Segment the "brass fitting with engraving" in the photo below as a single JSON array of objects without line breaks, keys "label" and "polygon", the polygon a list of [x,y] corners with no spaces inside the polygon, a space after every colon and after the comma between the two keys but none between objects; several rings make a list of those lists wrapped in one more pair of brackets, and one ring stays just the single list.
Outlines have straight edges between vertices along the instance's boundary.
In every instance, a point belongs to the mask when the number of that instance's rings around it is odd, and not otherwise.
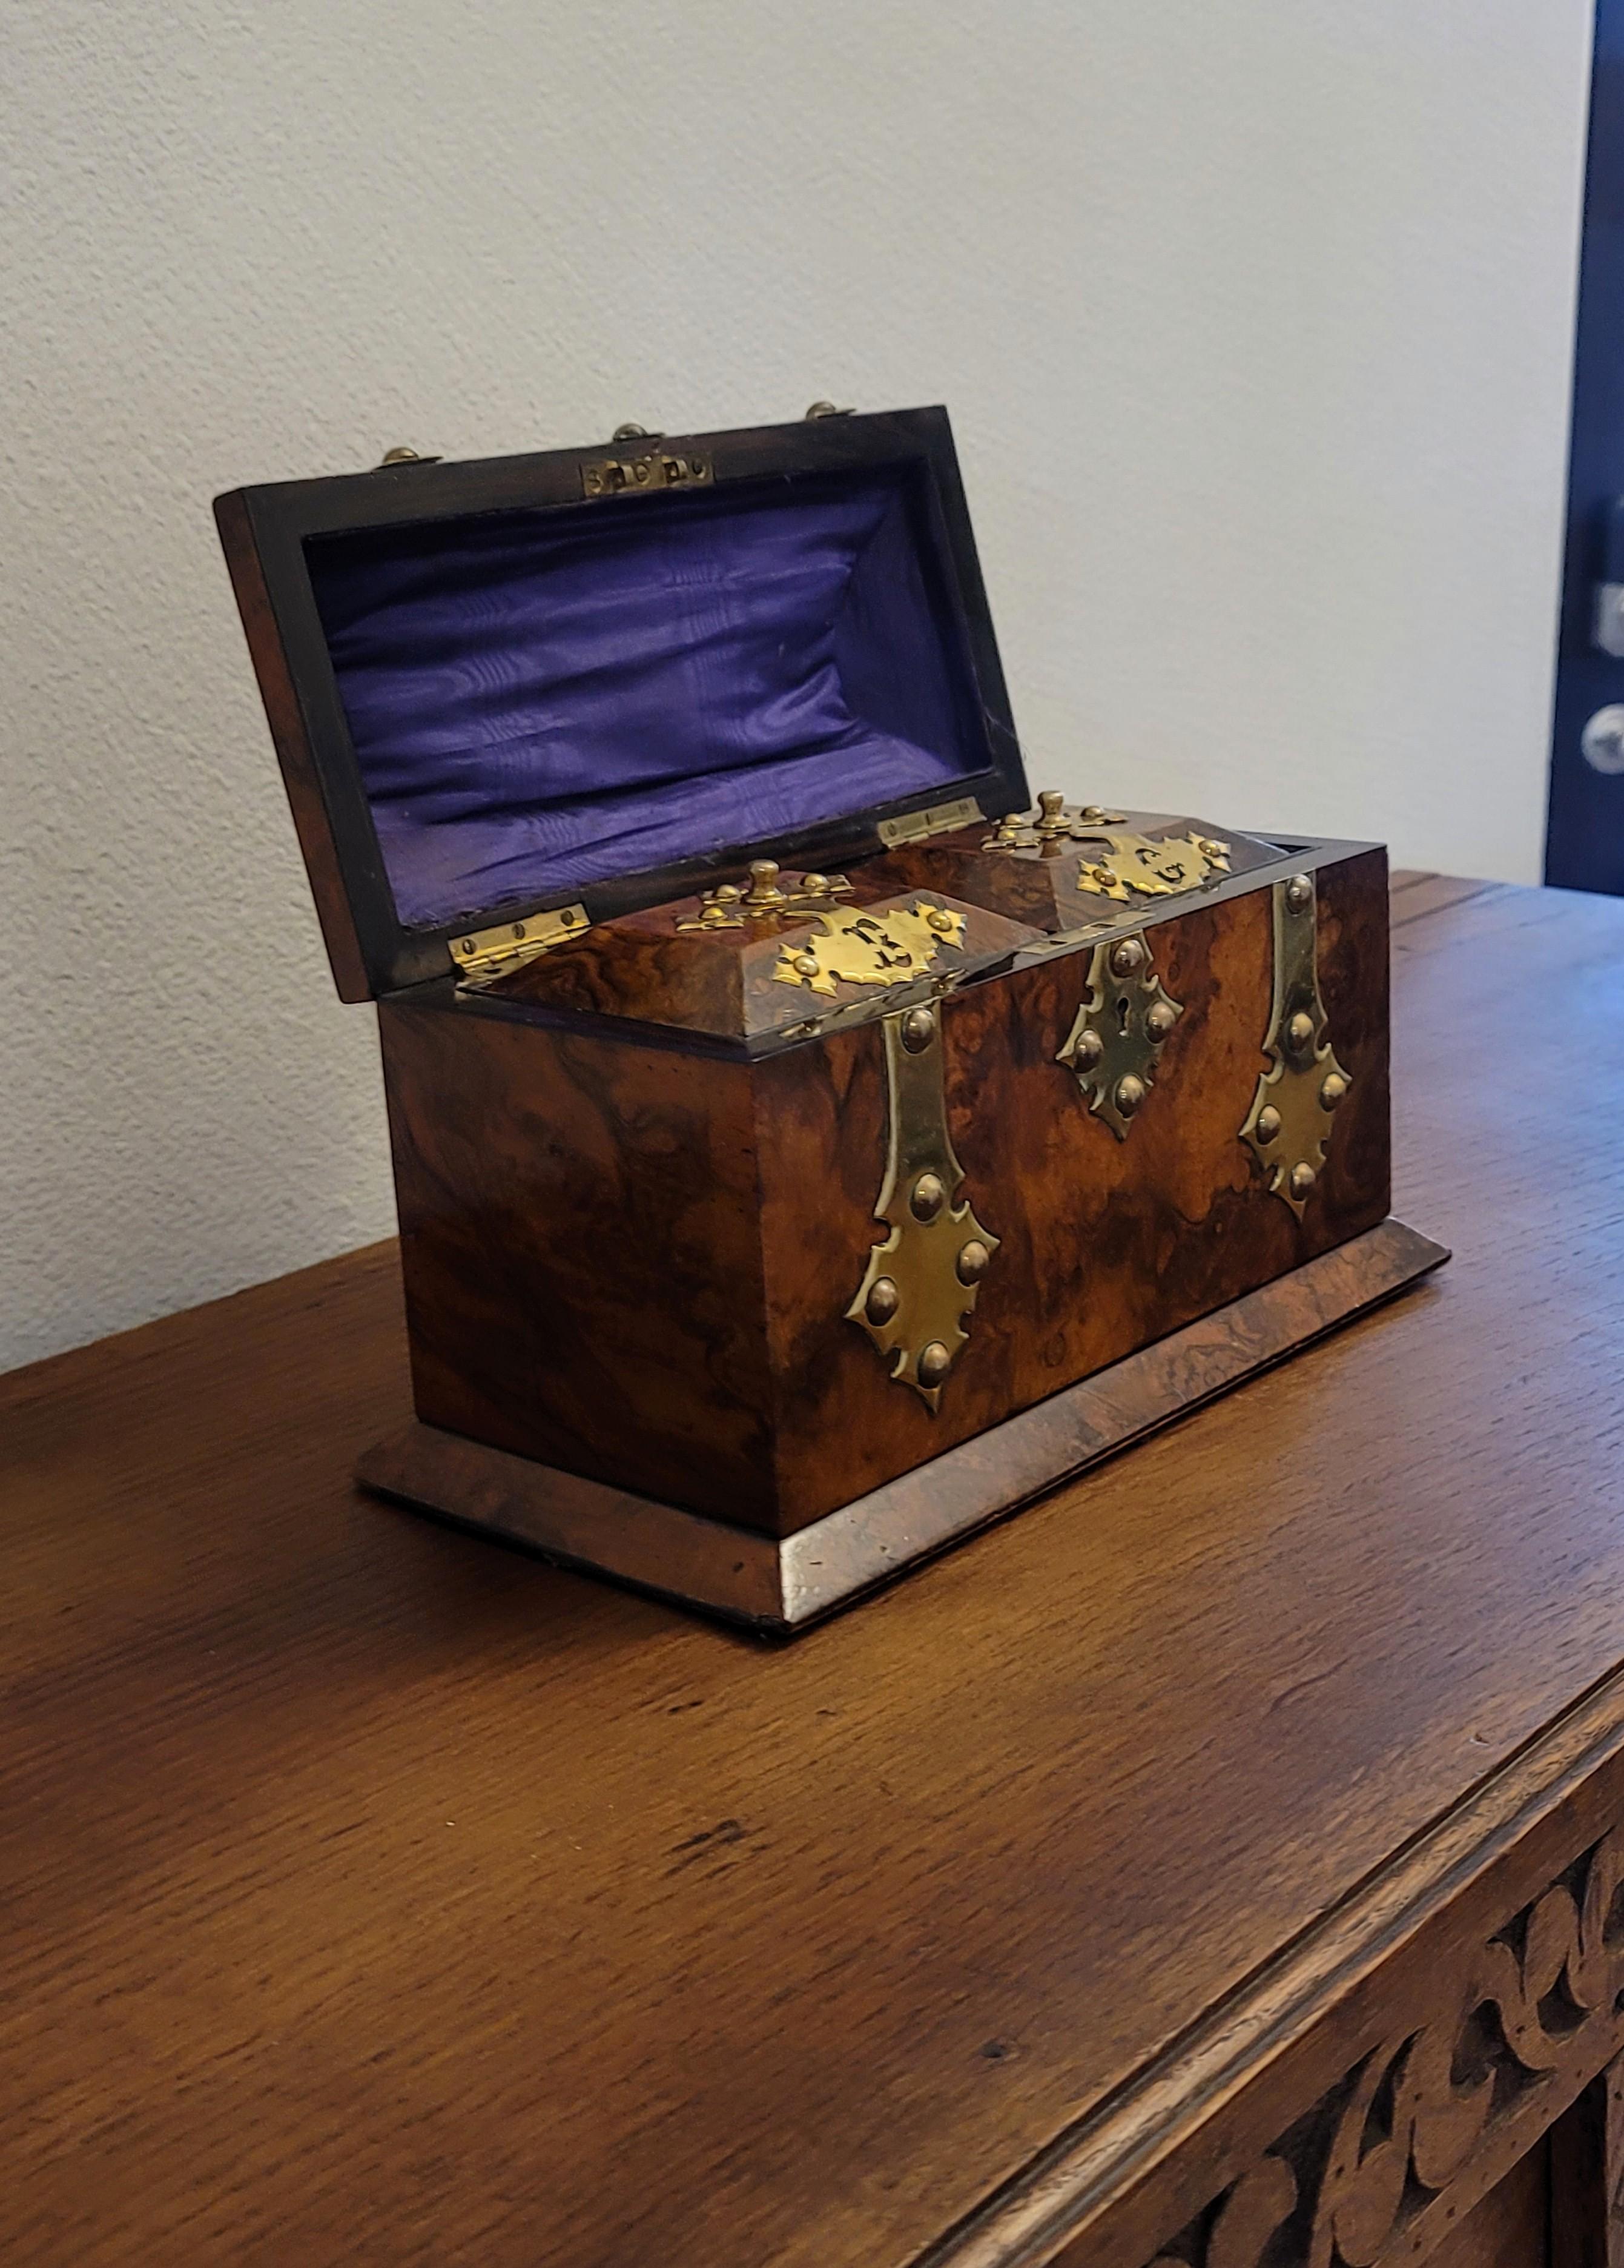
[{"label": "brass fitting with engraving", "polygon": [[944,946],[961,947],[966,923],[963,913],[920,896],[908,905],[847,909],[834,917],[824,916],[816,930],[783,940],[773,975],[776,982],[804,986],[822,997],[834,998],[837,982],[860,986],[889,987],[912,982],[927,975]]},{"label": "brass fitting with engraving", "polygon": [[1317,889],[1312,874],[1301,873],[1272,887],[1274,974],[1271,1019],[1262,1046],[1273,1063],[1259,1078],[1251,1109],[1238,1133],[1268,1177],[1268,1188],[1300,1218],[1321,1173],[1335,1112],[1349,1091],[1352,1079],[1337,1060],[1327,1036],[1327,1020],[1317,973]]},{"label": "brass fitting with engraving", "polygon": [[986,850],[1006,853],[1024,852],[1053,858],[1083,847],[1076,883],[1079,891],[1127,904],[1134,896],[1163,897],[1194,891],[1230,870],[1231,844],[1190,828],[1184,834],[1153,838],[1127,827],[1124,814],[1091,804],[1069,807],[1060,791],[1043,791],[1034,813],[1006,816],[981,846]]},{"label": "brass fitting with engraving", "polygon": [[1120,1142],[1125,1140],[1154,1083],[1161,1050],[1184,1011],[1164,987],[1143,935],[1131,935],[1097,944],[1090,962],[1087,990],[1067,1040],[1055,1060],[1072,1071],[1092,1113],[1108,1125]]},{"label": "brass fitting with engraving", "polygon": [[964,1323],[976,1305],[980,1285],[1001,1241],[978,1222],[968,1202],[952,1202],[966,1175],[951,1143],[946,1117],[941,1006],[934,1005],[899,1010],[883,1020],[888,1106],[888,1159],[874,1215],[890,1232],[870,1253],[867,1268],[846,1316],[863,1329],[886,1362],[891,1378],[913,1388],[935,1415],[944,1383],[969,1336]]}]

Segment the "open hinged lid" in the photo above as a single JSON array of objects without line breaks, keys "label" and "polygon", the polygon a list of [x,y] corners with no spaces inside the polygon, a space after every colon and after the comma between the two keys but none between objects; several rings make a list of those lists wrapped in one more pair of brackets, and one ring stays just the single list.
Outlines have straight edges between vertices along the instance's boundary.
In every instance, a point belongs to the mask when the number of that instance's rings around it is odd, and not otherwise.
[{"label": "open hinged lid", "polygon": [[946,413],[935,408],[691,437],[619,436],[612,445],[463,464],[414,460],[351,475],[238,490],[215,506],[341,996],[362,999],[446,974],[470,933],[551,911],[579,924],[662,902],[762,856],[827,867],[922,829],[927,814],[962,824],[968,804],[990,819],[1026,806],[1027,793]]}]

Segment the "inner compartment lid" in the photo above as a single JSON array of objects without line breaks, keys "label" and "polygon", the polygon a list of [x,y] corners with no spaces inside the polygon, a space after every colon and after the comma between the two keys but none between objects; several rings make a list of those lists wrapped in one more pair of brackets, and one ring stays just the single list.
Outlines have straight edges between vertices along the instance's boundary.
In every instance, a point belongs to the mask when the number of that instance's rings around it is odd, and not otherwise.
[{"label": "inner compartment lid", "polygon": [[342,995],[359,998],[445,973],[451,938],[488,924],[580,902],[593,921],[670,899],[690,882],[765,855],[827,863],[879,847],[882,822],[969,795],[990,819],[1025,804],[1025,788],[945,412],[928,409],[569,452],[464,466],[400,465],[362,475],[236,491],[216,506]]}]

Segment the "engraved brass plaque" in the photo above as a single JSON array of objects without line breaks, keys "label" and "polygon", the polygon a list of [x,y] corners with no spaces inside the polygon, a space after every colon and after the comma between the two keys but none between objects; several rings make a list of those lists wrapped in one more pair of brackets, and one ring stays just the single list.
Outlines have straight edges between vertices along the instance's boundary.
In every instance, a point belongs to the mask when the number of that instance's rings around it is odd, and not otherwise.
[{"label": "engraved brass plaque", "polygon": [[924,976],[944,946],[962,946],[965,932],[965,915],[921,897],[909,906],[865,910],[850,909],[835,916],[821,916],[819,929],[783,942],[773,977],[779,982],[803,986],[821,996],[834,997],[836,983],[889,988]]},{"label": "engraved brass plaque", "polygon": [[865,1330],[887,1364],[891,1378],[915,1390],[935,1415],[943,1385],[969,1336],[964,1323],[975,1307],[979,1286],[1001,1241],[980,1225],[968,1202],[953,1204],[965,1174],[951,1144],[945,1107],[940,1004],[898,1011],[883,1020],[888,1101],[888,1152],[875,1216],[890,1232],[870,1253],[866,1270],[846,1316]]},{"label": "engraved brass plaque", "polygon": [[1214,874],[1228,873],[1230,844],[1193,833],[1156,841],[1125,828],[1099,832],[1078,828],[1073,830],[1085,841],[1100,840],[1106,847],[1099,858],[1085,860],[1077,877],[1079,890],[1128,903],[1134,894],[1157,897],[1179,895],[1201,887]]},{"label": "engraved brass plaque", "polygon": [[1272,887],[1274,984],[1271,1020],[1262,1045],[1272,1064],[1259,1078],[1254,1098],[1239,1135],[1268,1177],[1268,1187],[1300,1217],[1321,1173],[1334,1114],[1353,1083],[1332,1051],[1317,967],[1317,895],[1312,874],[1300,874]]},{"label": "engraved brass plaque", "polygon": [[1125,1140],[1154,1083],[1161,1050],[1184,1010],[1164,988],[1144,937],[1130,936],[1097,944],[1091,959],[1086,991],[1067,1040],[1055,1059],[1072,1071],[1092,1113],[1107,1123],[1119,1141]]}]

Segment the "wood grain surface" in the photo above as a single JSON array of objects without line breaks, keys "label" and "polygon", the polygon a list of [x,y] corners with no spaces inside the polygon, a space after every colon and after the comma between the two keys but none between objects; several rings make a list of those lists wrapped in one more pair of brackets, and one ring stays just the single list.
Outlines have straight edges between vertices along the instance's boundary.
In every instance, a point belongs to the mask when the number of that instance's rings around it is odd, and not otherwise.
[{"label": "wood grain surface", "polygon": [[[499,1020],[448,998],[385,1000],[379,1008],[418,1414],[429,1425],[730,1524],[786,1535],[1377,1224],[1390,1209],[1385,854],[1368,849],[1318,868],[1319,969],[1331,1040],[1352,1082],[1302,1219],[1277,1197],[1239,1133],[1264,1064],[1274,968],[1269,887],[1174,910],[1143,931],[1157,971],[1182,1009],[1128,1141],[1091,1112],[1059,1056],[1089,990],[1090,946],[1009,971],[941,1002],[945,1103],[966,1201],[1000,1245],[978,1294],[974,1323],[937,1409],[903,1385],[849,1311],[874,1244],[888,1137],[884,1038],[878,1022],[841,1029],[757,1063],[686,1057],[646,1033]],[[654,982],[635,935],[693,951],[694,969],[741,966],[739,935],[672,938],[668,911],[625,918],[504,979],[503,993],[572,967]],[[970,943],[1023,935],[988,912],[970,913]]]},{"label": "wood grain surface", "polygon": [[[846,896],[831,899],[820,913],[792,910],[738,928],[705,931],[694,926],[702,902],[692,896],[599,924],[560,951],[546,953],[491,984],[489,994],[510,1005],[640,1020],[661,1026],[741,1039],[788,1029],[831,1008],[863,1001],[864,989],[839,982],[828,999],[777,976],[784,952],[825,932],[828,917],[870,907],[880,923],[889,912],[930,902],[959,913],[963,924],[960,944],[938,946],[933,967],[942,972],[972,970],[997,961],[1038,936],[1038,930],[944,895],[942,882],[906,890],[874,878],[873,863],[854,866]],[[802,878],[792,873],[782,880],[793,891]]]},{"label": "wood grain surface", "polygon": [[[18,1373],[0,1384],[5,1677],[0,2252],[9,2263],[481,2263],[481,2268],[898,2268],[922,2260],[1144,2262],[1335,2073],[1388,2033],[1448,1942],[1500,1926],[1618,1818],[1624,1631],[1624,908],[1606,900],[1424,882],[1394,895],[1397,1207],[1456,1249],[1440,1278],[783,1653],[387,1509],[349,1485],[355,1451],[410,1413],[393,1250],[377,1248]],[[1280,1994],[1313,1971],[1312,2022]],[[1176,2142],[1178,2105],[1219,2139]]]}]

